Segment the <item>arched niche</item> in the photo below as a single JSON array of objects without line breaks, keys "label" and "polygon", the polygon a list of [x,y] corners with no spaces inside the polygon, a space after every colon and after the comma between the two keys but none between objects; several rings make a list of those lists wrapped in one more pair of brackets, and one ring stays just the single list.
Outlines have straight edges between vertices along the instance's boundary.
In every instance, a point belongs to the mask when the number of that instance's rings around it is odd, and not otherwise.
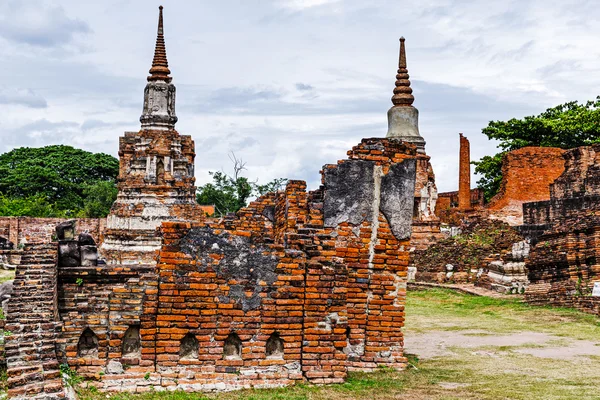
[{"label": "arched niche", "polygon": [[125,333],[122,342],[122,357],[132,358],[141,356],[141,345],[140,330],[139,326],[130,326]]},{"label": "arched niche", "polygon": [[180,349],[179,353],[180,359],[186,360],[193,359],[197,359],[199,354],[199,343],[195,335],[189,333],[180,341]]},{"label": "arched niche", "polygon": [[99,341],[97,336],[88,326],[82,333],[80,337],[78,343],[77,350],[78,357],[98,357],[98,345]]},{"label": "arched niche", "polygon": [[236,333],[232,332],[226,339],[224,343],[223,350],[224,359],[241,359],[242,349],[242,341]]},{"label": "arched niche", "polygon": [[279,333],[275,332],[269,338],[266,343],[266,354],[267,358],[283,358],[284,352],[284,341],[280,337]]}]

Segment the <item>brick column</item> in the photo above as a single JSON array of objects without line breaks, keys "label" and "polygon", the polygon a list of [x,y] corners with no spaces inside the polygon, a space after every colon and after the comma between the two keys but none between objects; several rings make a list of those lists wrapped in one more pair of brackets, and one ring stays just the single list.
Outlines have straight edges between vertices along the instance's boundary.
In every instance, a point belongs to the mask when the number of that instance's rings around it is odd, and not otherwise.
[{"label": "brick column", "polygon": [[468,139],[460,132],[460,150],[459,173],[459,209],[463,210],[471,208],[470,199],[470,145]]}]

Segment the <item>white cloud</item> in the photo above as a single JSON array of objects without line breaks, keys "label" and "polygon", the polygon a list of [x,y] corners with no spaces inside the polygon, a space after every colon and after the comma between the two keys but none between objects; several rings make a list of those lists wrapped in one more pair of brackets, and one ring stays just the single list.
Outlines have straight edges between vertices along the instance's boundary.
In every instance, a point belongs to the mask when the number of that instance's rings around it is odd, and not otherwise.
[{"label": "white cloud", "polygon": [[[248,174],[263,181],[280,176],[307,180],[312,188],[318,185],[321,164],[335,162],[364,137],[384,136],[397,65],[399,35],[407,38],[408,65],[424,136],[440,190],[449,191],[457,188],[458,132],[464,132],[471,142],[472,160],[495,152],[495,146],[480,131],[489,121],[537,113],[565,101],[595,99],[600,85],[600,59],[595,38],[600,35],[600,10],[592,0],[508,0],[504,2],[443,0],[425,0],[418,2],[343,0],[281,0],[269,2],[201,2],[182,0],[165,5],[165,31],[168,57],[177,89],[178,131],[192,135],[197,145],[197,176],[199,184],[209,179],[207,171],[229,168],[226,154],[233,149],[248,162]],[[159,0],[135,0],[124,2],[84,2],[72,0],[10,0],[0,19],[1,55],[4,64],[0,101],[9,111],[0,122],[0,151],[19,145],[65,143],[117,155],[119,135],[139,127],[143,89],[152,57]]]},{"label": "white cloud", "polygon": [[32,108],[47,108],[47,103],[45,99],[34,91],[30,89],[8,88],[0,89],[0,104],[11,105],[9,104],[19,105]]},{"label": "white cloud", "polygon": [[87,33],[91,30],[86,23],[78,19],[69,18],[62,7],[53,5],[41,0],[9,0],[3,7],[3,12],[0,16],[0,36],[18,43],[42,47],[49,47],[66,45],[79,33]]},{"label": "white cloud", "polygon": [[336,3],[338,3],[342,0],[280,0],[275,3],[287,8],[294,10],[302,10],[325,5],[330,5]]}]

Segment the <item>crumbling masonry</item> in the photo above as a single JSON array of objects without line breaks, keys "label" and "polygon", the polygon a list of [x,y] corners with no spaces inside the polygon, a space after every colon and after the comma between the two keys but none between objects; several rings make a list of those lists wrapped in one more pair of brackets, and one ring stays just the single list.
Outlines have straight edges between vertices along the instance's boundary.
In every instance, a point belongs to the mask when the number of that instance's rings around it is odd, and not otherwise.
[{"label": "crumbling masonry", "polygon": [[402,333],[417,160],[417,146],[392,137],[365,139],[348,152],[348,159],[323,167],[321,188],[308,192],[303,181],[290,181],[284,191],[263,196],[236,214],[219,220],[206,220],[193,200],[193,141],[175,132],[175,93],[166,59],[161,8],[157,46],[145,96],[141,130],[120,139],[119,196],[109,216],[105,239],[98,252],[92,235],[76,235],[71,224],[62,224],[57,230],[59,244],[29,243],[17,271],[15,290],[10,302],[6,329],[12,332],[6,343],[10,397],[19,398],[59,399],[65,396],[58,365],[67,364],[105,391],[142,391],[165,388],[192,391],[212,391],[256,387],[279,387],[302,379],[317,383],[342,382],[350,370],[370,371],[382,365],[400,369],[405,366]]}]

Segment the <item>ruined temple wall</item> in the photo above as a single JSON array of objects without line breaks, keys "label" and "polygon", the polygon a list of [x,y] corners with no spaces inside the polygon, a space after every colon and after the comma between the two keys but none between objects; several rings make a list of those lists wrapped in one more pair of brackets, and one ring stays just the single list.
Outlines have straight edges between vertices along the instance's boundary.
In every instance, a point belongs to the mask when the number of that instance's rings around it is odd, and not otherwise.
[{"label": "ruined temple wall", "polygon": [[[402,369],[405,365],[402,334],[415,173],[415,147],[383,139],[366,139],[348,153],[350,158],[324,167],[322,188],[308,193],[303,181],[290,181],[284,191],[259,198],[233,216],[199,222],[163,222],[160,233],[162,243],[156,265],[104,265],[97,267],[60,267],[58,273],[58,311],[64,327],[57,341],[57,358],[87,377],[97,379],[96,387],[109,391],[148,391],[151,386],[199,391],[281,386],[303,378],[315,383],[343,382],[349,370],[372,370],[384,365]],[[239,341],[240,354],[230,354],[232,337]],[[270,352],[278,342],[281,352]]]},{"label": "ruined temple wall", "polygon": [[[142,370],[146,371],[149,365],[153,371],[153,362],[143,362],[143,357],[129,357],[123,353],[123,337],[129,328],[140,328],[142,316],[142,305],[145,300],[156,288],[156,273],[151,266],[141,266],[127,267],[106,265],[97,267],[59,267],[58,310],[63,326],[62,332],[57,342],[57,353],[60,360],[75,368],[84,376],[97,378],[99,373],[104,371],[109,359],[131,368],[130,372]],[[97,341],[97,349],[89,352],[81,348],[81,336],[87,329],[91,330]]]},{"label": "ruined temple wall", "polygon": [[502,161],[502,179],[500,191],[486,206],[490,218],[501,220],[513,226],[523,225],[523,204],[529,202],[550,200],[550,186],[565,170],[564,150],[550,147],[525,147],[505,154]]},{"label": "ruined temple wall", "polygon": [[440,229],[440,219],[436,213],[438,196],[434,173],[430,161],[430,157],[422,153],[418,153],[416,159],[416,174],[412,231],[411,240],[411,245],[417,250],[424,250],[430,246],[443,238]]},{"label": "ruined temple wall", "polygon": [[582,225],[560,232],[549,231],[538,238],[538,242],[532,251],[527,261],[529,285],[526,292],[526,299],[530,304],[577,308],[586,312],[600,315],[600,298],[590,296],[595,282],[600,281],[600,226],[597,218],[593,224]]},{"label": "ruined temple wall", "polygon": [[466,218],[475,211],[480,212],[484,206],[484,194],[482,189],[476,188],[470,190],[470,210],[466,211],[463,211],[458,208],[459,193],[458,191],[438,193],[438,200],[436,204],[435,213],[439,218],[441,223],[451,225],[461,225],[461,220]]},{"label": "ruined temple wall", "polygon": [[600,147],[595,145],[570,149],[564,153],[565,170],[550,186],[550,200],[523,204],[524,222],[523,231],[531,232],[530,237],[537,244],[532,248],[527,264],[530,285],[526,293],[526,300],[533,304],[545,304],[578,308],[583,311],[598,314],[599,304],[597,298],[590,297],[594,283],[600,280],[600,186],[597,179],[600,161],[596,154]]},{"label": "ruined temple wall", "polygon": [[[52,241],[55,234],[55,226],[70,219],[58,218],[9,217],[0,217],[0,236],[6,237],[17,246],[22,243],[44,243]],[[106,227],[106,218],[75,218],[78,231],[82,232],[88,231],[97,243],[101,243],[103,238]]]}]

